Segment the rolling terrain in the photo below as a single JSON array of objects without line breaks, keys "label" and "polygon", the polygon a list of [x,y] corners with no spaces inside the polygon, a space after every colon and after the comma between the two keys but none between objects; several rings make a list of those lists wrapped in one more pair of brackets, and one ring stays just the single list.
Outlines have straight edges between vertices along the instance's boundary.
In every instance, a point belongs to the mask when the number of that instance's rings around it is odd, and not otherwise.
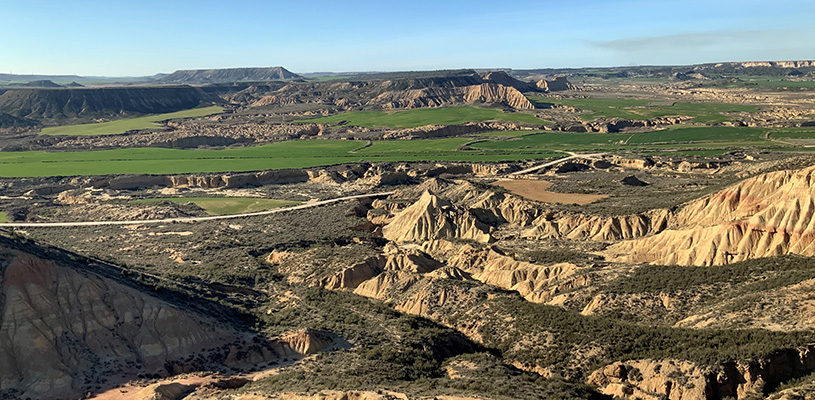
[{"label": "rolling terrain", "polygon": [[688,66],[488,71],[469,70],[300,76],[281,67],[180,71],[135,85],[108,87],[3,87],[0,96],[0,398],[326,399],[808,399],[815,393],[815,297],[814,179],[815,99],[809,87],[813,62],[755,62]]}]

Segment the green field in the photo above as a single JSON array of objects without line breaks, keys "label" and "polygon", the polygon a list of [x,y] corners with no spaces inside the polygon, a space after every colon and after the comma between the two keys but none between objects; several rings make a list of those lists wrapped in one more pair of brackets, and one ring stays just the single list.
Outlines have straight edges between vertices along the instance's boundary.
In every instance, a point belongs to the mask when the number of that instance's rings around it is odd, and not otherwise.
[{"label": "green field", "polygon": [[573,99],[565,100],[535,97],[530,97],[531,101],[537,103],[550,103],[564,105],[593,112],[580,117],[585,120],[590,120],[602,117],[609,118],[642,119],[649,119],[667,116],[685,116],[692,117],[694,122],[709,123],[730,121],[730,117],[724,114],[734,112],[754,112],[759,110],[758,106],[749,105],[714,103],[674,103],[670,105],[661,104],[652,100],[619,98],[611,99],[592,98],[584,99]]},{"label": "green field", "polygon": [[[324,166],[364,161],[377,162],[413,162],[417,161],[440,162],[491,162],[546,159],[562,155],[564,151],[626,151],[679,154],[685,152],[718,154],[732,148],[778,148],[790,145],[765,139],[768,129],[733,127],[673,127],[655,132],[615,134],[549,132],[539,133],[524,131],[516,137],[507,136],[493,140],[483,136],[415,140],[373,141],[370,146],[363,146],[361,141],[343,140],[300,140],[274,143],[260,146],[223,149],[186,149],[140,148],[88,151],[58,152],[29,151],[23,152],[0,152],[0,177],[72,176],[77,175],[206,173],[233,172]],[[793,131],[805,135],[805,131]]]},{"label": "green field", "polygon": [[252,198],[232,197],[222,198],[200,197],[190,197],[188,198],[155,198],[135,200],[133,202],[139,204],[153,204],[167,201],[177,203],[193,203],[205,210],[209,215],[220,215],[237,214],[268,210],[276,208],[295,205],[300,203],[293,201],[259,198]]},{"label": "green field", "polygon": [[0,177],[13,177],[64,176],[116,174],[164,174],[233,172],[293,168],[303,168],[366,161],[450,161],[483,162],[550,158],[561,154],[544,148],[530,150],[502,151],[456,150],[459,146],[472,140],[463,138],[403,141],[381,141],[353,153],[350,151],[361,148],[359,141],[328,140],[308,140],[273,143],[261,146],[226,149],[189,150],[156,148],[139,148],[87,151],[57,152],[28,151],[22,152],[0,152]]},{"label": "green field", "polygon": [[549,122],[529,114],[519,113],[506,113],[500,110],[486,109],[474,107],[450,107],[446,108],[430,108],[391,112],[383,111],[359,111],[347,112],[331,116],[312,119],[295,121],[302,123],[339,123],[345,121],[351,126],[398,128],[409,128],[435,124],[446,125],[462,124],[467,122],[488,121],[492,120],[503,121],[521,122],[533,124],[544,124]]},{"label": "green field", "polygon": [[4,223],[9,222],[8,217],[6,212],[0,212],[0,223]]},{"label": "green field", "polygon": [[521,131],[498,131],[488,132],[476,134],[474,136],[482,137],[487,138],[491,137],[506,138],[515,138],[535,134],[543,132],[539,130],[523,130]]},{"label": "green field", "polygon": [[218,106],[211,106],[211,107],[191,109],[170,113],[152,115],[141,117],[124,119],[106,122],[52,127],[43,128],[40,134],[45,135],[61,135],[82,136],[105,135],[121,134],[131,130],[156,129],[162,127],[156,122],[174,119],[189,118],[205,116],[223,112],[223,108]]},{"label": "green field", "polygon": [[546,149],[550,150],[599,151],[605,151],[630,148],[651,149],[663,147],[675,149],[680,149],[689,147],[698,148],[702,143],[705,148],[711,148],[735,146],[753,146],[772,143],[764,139],[766,130],[759,128],[708,127],[679,127],[658,131],[632,134],[581,133],[550,132],[524,136],[516,140],[493,141],[481,142],[472,145],[471,147],[484,150],[523,150]]},{"label": "green field", "polygon": [[806,127],[802,128],[784,128],[778,129],[771,131],[771,137],[788,138],[799,138],[806,139],[815,138],[815,127]]}]

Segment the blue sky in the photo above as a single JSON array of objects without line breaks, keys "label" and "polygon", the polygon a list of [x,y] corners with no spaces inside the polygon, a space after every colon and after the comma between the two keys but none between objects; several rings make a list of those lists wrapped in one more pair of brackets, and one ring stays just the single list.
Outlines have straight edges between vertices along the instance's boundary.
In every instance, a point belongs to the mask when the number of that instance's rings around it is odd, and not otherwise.
[{"label": "blue sky", "polygon": [[0,73],[135,76],[186,69],[281,65],[295,72],[421,70],[455,68],[526,68],[685,64],[724,61],[815,59],[815,0],[705,0],[673,0],[453,1],[253,1],[168,0],[114,1],[82,1],[0,0]]}]

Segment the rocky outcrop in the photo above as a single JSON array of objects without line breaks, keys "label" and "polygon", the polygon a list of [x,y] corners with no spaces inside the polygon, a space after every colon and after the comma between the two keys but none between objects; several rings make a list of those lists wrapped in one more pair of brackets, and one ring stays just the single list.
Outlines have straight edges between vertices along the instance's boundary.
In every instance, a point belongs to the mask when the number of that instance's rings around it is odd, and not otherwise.
[{"label": "rocky outcrop", "polygon": [[671,217],[671,211],[662,209],[641,214],[618,216],[605,216],[574,214],[555,215],[551,214],[545,214],[533,221],[532,226],[522,232],[522,237],[536,239],[562,238],[576,240],[613,241],[638,238],[655,233],[660,232],[666,228]]},{"label": "rocky outcrop", "polygon": [[385,238],[398,243],[411,242],[416,242],[420,243],[435,239],[462,239],[485,243],[493,240],[489,233],[489,228],[468,211],[454,206],[449,201],[443,200],[427,191],[425,191],[419,200],[396,216],[390,223],[382,228],[382,233]]},{"label": "rocky outcrop", "polygon": [[602,393],[611,396],[630,399],[655,400],[663,399],[674,400],[699,400],[712,398],[712,388],[709,387],[708,374],[702,367],[690,362],[678,360],[636,360],[610,364],[592,373],[588,379],[588,383],[599,386]]},{"label": "rocky outcrop", "polygon": [[509,75],[503,71],[496,71],[487,73],[482,76],[483,80],[488,83],[492,83],[514,88],[522,92],[531,92],[538,91],[538,86],[532,83],[521,81]]},{"label": "rocky outcrop", "polygon": [[502,224],[507,223],[518,226],[525,226],[529,225],[543,213],[543,210],[531,203],[516,196],[504,193],[499,193],[487,191],[469,205],[471,212],[476,215],[478,219],[486,223],[493,224]]},{"label": "rocky outcrop", "polygon": [[328,289],[350,289],[364,296],[377,298],[379,293],[383,292],[388,282],[392,283],[396,280],[400,280],[404,275],[429,273],[443,266],[423,252],[417,250],[393,249],[390,253],[371,258],[342,270],[336,275],[324,279],[318,284]]},{"label": "rocky outcrop", "polygon": [[165,376],[204,369],[242,369],[278,359],[312,352],[341,342],[327,334],[293,334],[280,339],[268,339],[242,332],[216,319],[174,304],[138,290],[136,285],[131,286],[99,274],[90,269],[88,262],[71,261],[67,258],[54,261],[19,250],[17,242],[4,239],[0,251],[0,397],[64,398],[75,397],[105,386],[105,377],[135,378],[139,374]]},{"label": "rocky outcrop", "polygon": [[753,178],[716,193],[690,203],[677,213],[672,229],[666,230],[654,236],[638,240],[619,243],[609,248],[607,254],[620,261],[688,265],[717,265],[750,259],[788,254],[815,255],[815,177],[815,166],[803,170],[774,172]]},{"label": "rocky outcrop", "polygon": [[711,367],[705,367],[683,360],[636,360],[613,363],[593,372],[588,379],[588,383],[599,386],[602,392],[608,395],[631,399],[662,399],[677,400],[734,398],[741,399],[762,396],[766,390],[786,381],[806,375],[815,370],[815,344],[804,348],[781,350],[756,360],[733,362]]},{"label": "rocky outcrop", "polygon": [[540,90],[548,92],[560,91],[573,90],[577,90],[577,87],[569,82],[565,76],[556,77],[554,80],[548,80],[542,79],[538,81],[536,85]]},{"label": "rocky outcrop", "polygon": [[472,104],[477,103],[500,104],[517,109],[530,110],[536,107],[519,91],[514,88],[492,83],[482,83],[482,84],[463,87],[441,88],[426,88],[403,91],[387,91],[372,99],[368,104],[379,105],[384,109],[406,108],[436,107],[458,103]]},{"label": "rocky outcrop", "polygon": [[629,175],[619,181],[624,185],[629,186],[641,187],[650,185],[646,182],[641,180],[634,175]]},{"label": "rocky outcrop", "polygon": [[156,187],[192,187],[215,188],[234,188],[253,187],[267,185],[309,182],[310,176],[306,170],[269,170],[253,173],[241,173],[225,175],[128,175],[94,181],[94,188],[108,188],[118,190],[127,190]]},{"label": "rocky outcrop", "polygon": [[194,386],[174,382],[172,383],[156,383],[148,386],[140,390],[134,396],[135,400],[176,400],[182,398],[195,390]]},{"label": "rocky outcrop", "polygon": [[516,291],[528,301],[539,303],[547,302],[560,292],[589,284],[591,279],[588,275],[583,273],[586,269],[570,263],[559,263],[545,266],[516,260],[492,249],[477,250],[466,245],[454,256],[448,260],[447,265],[469,274],[471,278],[493,286]]}]

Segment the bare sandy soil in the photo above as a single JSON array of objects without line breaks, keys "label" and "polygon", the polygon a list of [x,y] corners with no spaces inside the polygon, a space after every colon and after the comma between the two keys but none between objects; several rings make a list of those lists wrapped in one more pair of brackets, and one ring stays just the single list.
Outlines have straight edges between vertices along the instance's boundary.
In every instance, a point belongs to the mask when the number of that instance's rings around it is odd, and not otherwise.
[{"label": "bare sandy soil", "polygon": [[527,179],[517,180],[508,179],[495,182],[494,184],[504,188],[519,196],[532,200],[551,203],[566,204],[575,204],[582,205],[591,203],[608,197],[608,195],[586,194],[562,193],[552,192],[548,190],[553,184],[550,182],[539,180],[525,180]]}]

